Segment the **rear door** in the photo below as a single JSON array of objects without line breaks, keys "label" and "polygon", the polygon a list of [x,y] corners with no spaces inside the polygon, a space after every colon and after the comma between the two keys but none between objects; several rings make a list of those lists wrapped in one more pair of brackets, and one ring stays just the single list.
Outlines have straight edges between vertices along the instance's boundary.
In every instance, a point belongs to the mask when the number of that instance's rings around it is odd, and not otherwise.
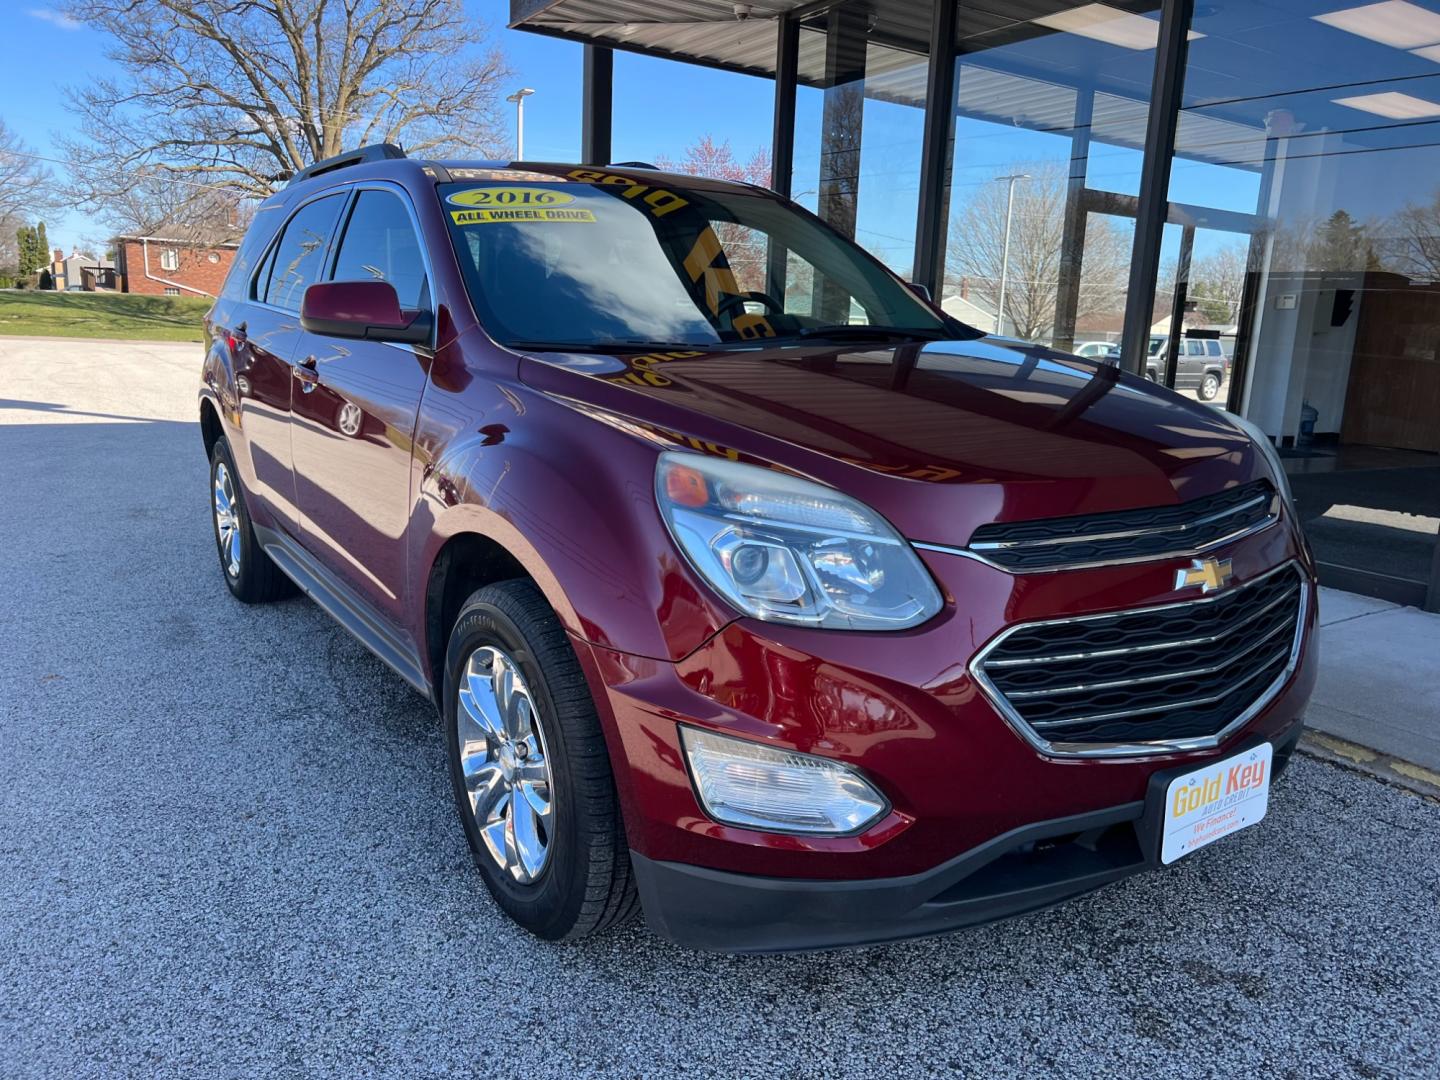
[{"label": "rear door", "polygon": [[1180,353],[1177,359],[1176,388],[1192,389],[1199,386],[1203,374],[1205,342],[1201,339],[1182,339]]},{"label": "rear door", "polygon": [[[305,547],[403,634],[406,530],[411,510],[412,437],[432,355],[431,348],[304,334],[295,358],[300,374],[293,400],[292,447],[302,540]],[[378,182],[358,186],[345,212],[330,281],[385,280],[395,286],[402,308],[413,311],[432,310],[429,263],[407,193],[397,186]]]},{"label": "rear door", "polygon": [[264,502],[276,525],[294,535],[299,529],[292,466],[290,421],[293,378],[292,356],[300,341],[299,308],[304,289],[323,272],[331,238],[346,198],[342,193],[329,193],[304,203],[285,224],[251,285],[243,326],[244,347],[237,350],[237,379],[245,447],[249,457],[251,491]]}]

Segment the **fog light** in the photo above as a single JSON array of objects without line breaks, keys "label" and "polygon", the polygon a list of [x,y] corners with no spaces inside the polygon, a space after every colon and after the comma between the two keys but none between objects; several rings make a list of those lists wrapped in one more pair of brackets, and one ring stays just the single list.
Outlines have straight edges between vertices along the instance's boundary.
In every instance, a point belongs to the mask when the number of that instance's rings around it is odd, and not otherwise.
[{"label": "fog light", "polygon": [[726,824],[781,832],[839,834],[855,832],[881,817],[889,807],[884,797],[854,769],[835,761],[681,726],[681,736],[701,804],[711,817]]}]

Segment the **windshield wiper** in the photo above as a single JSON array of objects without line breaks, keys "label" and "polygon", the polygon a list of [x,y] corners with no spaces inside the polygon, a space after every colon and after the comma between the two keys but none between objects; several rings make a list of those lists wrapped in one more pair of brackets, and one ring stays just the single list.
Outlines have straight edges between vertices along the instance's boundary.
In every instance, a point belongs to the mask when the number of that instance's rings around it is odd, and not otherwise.
[{"label": "windshield wiper", "polygon": [[697,343],[644,341],[640,340],[607,340],[583,343],[540,341],[513,341],[505,343],[508,348],[529,351],[593,353],[632,353],[695,351],[703,352],[716,346],[715,342]]}]

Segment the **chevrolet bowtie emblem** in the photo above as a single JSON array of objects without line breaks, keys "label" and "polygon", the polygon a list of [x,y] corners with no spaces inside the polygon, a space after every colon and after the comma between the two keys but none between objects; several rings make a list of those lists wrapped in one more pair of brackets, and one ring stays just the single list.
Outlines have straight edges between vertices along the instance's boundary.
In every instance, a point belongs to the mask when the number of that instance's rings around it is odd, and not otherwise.
[{"label": "chevrolet bowtie emblem", "polygon": [[1191,567],[1179,569],[1176,573],[1175,586],[1177,590],[1199,585],[1204,594],[1227,586],[1233,575],[1231,559],[1217,560],[1213,558],[1193,559]]}]

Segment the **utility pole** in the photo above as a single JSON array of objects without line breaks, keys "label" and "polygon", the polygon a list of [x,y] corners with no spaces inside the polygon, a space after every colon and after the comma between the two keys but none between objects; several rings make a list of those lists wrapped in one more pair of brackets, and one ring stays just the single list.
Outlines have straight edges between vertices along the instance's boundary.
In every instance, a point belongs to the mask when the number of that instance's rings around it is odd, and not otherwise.
[{"label": "utility pole", "polygon": [[1006,209],[1002,251],[1002,262],[998,294],[996,321],[996,334],[1004,335],[1005,302],[1007,286],[1008,267],[1013,208],[1014,187],[1017,181],[1031,178],[1030,174],[1011,174],[994,178],[996,182],[1004,181],[1008,183]]},{"label": "utility pole", "polygon": [[524,160],[524,154],[523,105],[525,97],[532,95],[536,92],[531,88],[523,88],[506,97],[507,101],[516,103],[517,119],[516,123],[517,137],[516,160]]}]

